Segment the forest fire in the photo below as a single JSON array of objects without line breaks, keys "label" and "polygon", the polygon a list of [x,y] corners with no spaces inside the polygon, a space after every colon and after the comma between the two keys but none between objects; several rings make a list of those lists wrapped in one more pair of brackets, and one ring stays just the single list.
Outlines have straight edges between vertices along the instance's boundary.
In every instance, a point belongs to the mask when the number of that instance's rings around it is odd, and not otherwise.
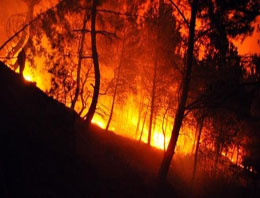
[{"label": "forest fire", "polygon": [[31,72],[31,71],[27,70],[29,69],[26,69],[23,74],[25,80],[32,82],[35,81],[32,73]]},{"label": "forest fire", "polygon": [[[260,173],[259,165],[260,159],[256,155],[260,149],[259,123],[260,85],[260,52],[256,50],[255,54],[239,54],[243,45],[237,44],[240,38],[249,38],[248,35],[257,35],[260,11],[260,5],[255,1],[247,0],[239,2],[231,1],[222,2],[211,0],[203,3],[199,0],[187,1],[158,0],[154,1],[128,1],[78,0],[57,0],[49,1],[48,7],[43,5],[42,0],[22,0],[26,14],[14,14],[6,21],[7,39],[0,48],[0,55],[4,57],[4,61],[12,70],[15,64],[20,65],[16,72],[23,70],[24,64],[19,63],[19,53],[26,51],[26,63],[23,75],[25,80],[33,82],[48,95],[77,113],[84,120],[87,127],[91,122],[103,129],[105,133],[114,133],[143,143],[161,150],[163,155],[158,174],[159,180],[165,180],[171,168],[171,161],[175,154],[187,159],[190,169],[191,189],[195,183],[196,177],[204,181],[204,175],[211,175],[210,179],[217,180],[226,177],[225,171],[232,175],[234,171],[238,175],[245,171],[256,174],[251,178],[257,178]],[[230,176],[230,183],[234,182]]]},{"label": "forest fire", "polygon": [[102,120],[95,117],[94,117],[91,122],[95,124],[96,124],[103,129],[105,129],[105,122]]},{"label": "forest fire", "polygon": [[33,82],[31,81],[33,81],[32,76],[28,75],[25,74],[24,76],[25,80]]}]

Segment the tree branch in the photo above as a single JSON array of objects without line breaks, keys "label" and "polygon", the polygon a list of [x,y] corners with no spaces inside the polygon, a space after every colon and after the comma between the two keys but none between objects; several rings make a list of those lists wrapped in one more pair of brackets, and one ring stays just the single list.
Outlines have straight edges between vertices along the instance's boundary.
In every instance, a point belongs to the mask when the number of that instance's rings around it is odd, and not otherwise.
[{"label": "tree branch", "polygon": [[135,15],[130,14],[126,13],[123,13],[110,10],[100,9],[96,11],[99,12],[103,12],[113,14],[126,16],[131,17],[140,17],[144,18],[144,16],[135,14]]},{"label": "tree branch", "polygon": [[76,32],[84,32],[89,33],[92,32],[88,29],[83,29],[85,30],[81,29],[76,29],[71,31]]},{"label": "tree branch", "polygon": [[88,59],[93,58],[93,56],[81,56],[82,59]]},{"label": "tree branch", "polygon": [[[105,36],[110,36],[116,38],[118,38],[116,34],[117,33],[113,33],[103,30],[96,30],[96,34],[101,34]],[[73,32],[83,32],[90,33],[92,32],[88,29],[83,29],[85,30],[81,29],[82,30],[79,29],[75,29],[77,30],[73,30]]]},{"label": "tree branch", "polygon": [[99,95],[107,95],[108,92],[110,88],[113,81],[112,79],[108,84],[107,88],[106,89],[103,93],[99,93]]},{"label": "tree branch", "polygon": [[182,12],[175,3],[171,0],[169,0],[174,7],[176,8],[178,12],[181,16],[188,27],[191,25],[189,23]]},{"label": "tree branch", "polygon": [[96,31],[97,34],[101,34],[105,36],[110,36],[111,37],[118,38],[116,34],[117,33],[112,33],[107,31],[101,30],[100,31]]},{"label": "tree branch", "polygon": [[195,41],[196,41],[207,34],[213,29],[211,28],[207,29],[205,31],[199,32],[196,38],[195,37]]},{"label": "tree branch", "polygon": [[53,6],[55,7],[52,7],[45,11],[41,13],[36,17],[32,20],[23,26],[20,30],[15,33],[7,40],[1,45],[0,50],[0,51],[12,40],[16,37],[22,32],[29,26],[31,25],[39,19],[40,19],[40,17],[47,13],[49,11],[55,8],[57,6]]}]

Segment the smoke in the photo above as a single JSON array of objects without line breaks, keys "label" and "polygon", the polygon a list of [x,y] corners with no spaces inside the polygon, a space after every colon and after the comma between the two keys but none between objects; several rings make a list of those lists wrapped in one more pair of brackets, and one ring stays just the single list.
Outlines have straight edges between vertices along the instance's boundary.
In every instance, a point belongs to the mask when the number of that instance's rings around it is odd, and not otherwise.
[{"label": "smoke", "polygon": [[[0,0],[0,45],[4,43],[11,35],[10,34],[10,30],[8,30],[8,21],[13,18],[17,23],[19,17],[17,15],[21,16],[26,14],[28,8],[27,7],[26,3],[22,0]],[[34,16],[42,12],[50,7],[54,5],[59,1],[57,0],[41,0],[35,7],[34,12]],[[0,57],[4,56],[6,52],[7,51],[4,50],[0,51]],[[17,31],[20,26],[15,27],[18,29],[12,28],[13,33]],[[23,21],[23,19],[22,19],[18,21]]]},{"label": "smoke", "polygon": [[[7,23],[9,18],[13,16],[18,14],[25,13],[27,9],[27,7],[25,3],[21,0],[11,0],[13,1],[7,0],[1,0],[0,3],[0,40],[0,44],[1,44],[8,39],[8,37],[6,29]],[[1,51],[0,53],[1,55]]]}]

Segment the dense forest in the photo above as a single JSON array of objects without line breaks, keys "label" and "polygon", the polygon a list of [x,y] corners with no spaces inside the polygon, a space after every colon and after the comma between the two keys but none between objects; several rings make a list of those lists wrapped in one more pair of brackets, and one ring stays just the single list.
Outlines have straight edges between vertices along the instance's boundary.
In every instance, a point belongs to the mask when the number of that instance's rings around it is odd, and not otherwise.
[{"label": "dense forest", "polygon": [[[240,54],[237,49],[243,45],[234,44],[252,36],[254,32],[260,32],[260,4],[258,0],[51,0],[50,6],[42,0],[21,0],[27,8],[26,12],[13,15],[8,18],[4,28],[9,39],[0,44],[0,59],[13,70],[21,73],[25,81],[32,82],[49,96],[61,103],[82,118],[83,125],[88,129],[94,124],[103,129],[103,133],[112,133],[136,140],[136,144],[146,144],[148,150],[155,146],[162,153],[156,175],[158,185],[172,179],[172,172],[181,170],[173,168],[174,159],[182,159],[183,173],[176,173],[182,176],[184,183],[195,193],[208,185],[217,191],[224,186],[231,186],[230,190],[244,189],[249,197],[260,197],[260,50],[250,54]],[[25,65],[24,72],[21,63],[22,52],[24,52]]]}]

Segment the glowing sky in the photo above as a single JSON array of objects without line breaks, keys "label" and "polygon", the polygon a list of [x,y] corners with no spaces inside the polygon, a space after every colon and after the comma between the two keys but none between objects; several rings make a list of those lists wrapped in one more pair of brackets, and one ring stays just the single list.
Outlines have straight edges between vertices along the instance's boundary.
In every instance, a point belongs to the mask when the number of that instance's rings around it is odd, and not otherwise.
[{"label": "glowing sky", "polygon": [[[6,35],[6,26],[8,18],[12,16],[13,15],[20,13],[25,13],[26,11],[26,7],[25,3],[21,0],[0,0],[0,45],[6,40],[8,39],[8,35]],[[258,24],[260,27],[260,16],[259,16],[254,24],[255,30],[251,36],[246,37],[242,44],[240,39],[239,39],[233,42],[238,47],[238,51],[241,55],[245,54],[249,54],[256,53],[260,55],[260,43],[257,42],[260,37],[260,32],[256,32],[256,28]],[[43,10],[41,8],[47,9],[45,8],[50,6],[53,5],[56,0],[42,0],[42,1],[36,8],[36,12],[39,12]],[[0,54],[1,56],[1,51]]]}]

